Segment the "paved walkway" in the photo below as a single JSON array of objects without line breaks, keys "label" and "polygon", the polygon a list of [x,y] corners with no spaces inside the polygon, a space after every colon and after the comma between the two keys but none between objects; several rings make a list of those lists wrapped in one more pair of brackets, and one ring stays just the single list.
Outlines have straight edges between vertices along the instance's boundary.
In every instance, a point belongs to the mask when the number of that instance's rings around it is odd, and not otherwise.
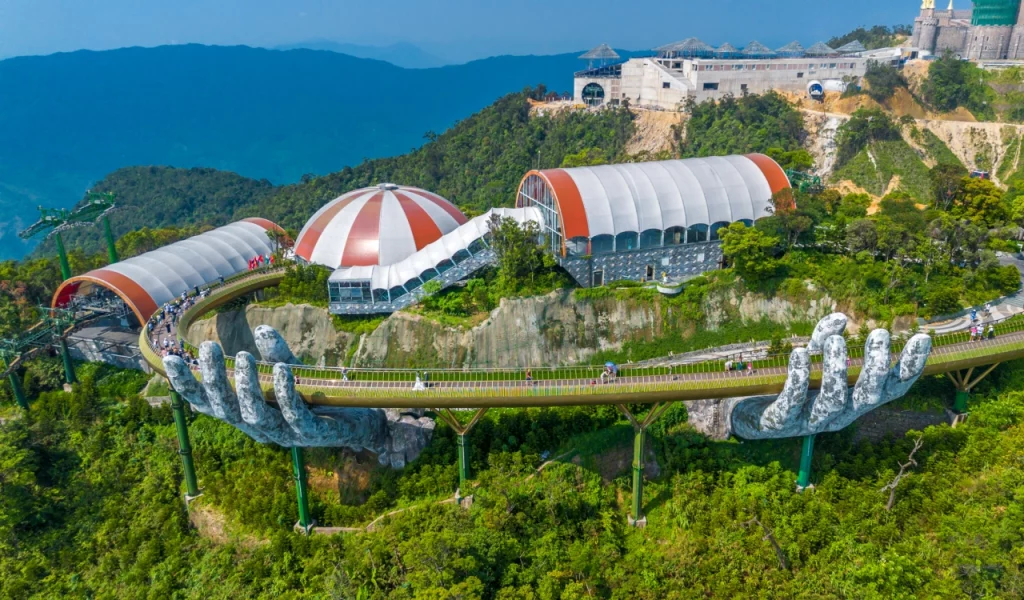
[{"label": "paved walkway", "polygon": [[970,313],[949,320],[928,324],[922,327],[922,331],[935,335],[967,330],[974,324],[985,324],[1001,322],[1018,314],[1024,313],[1024,261],[1014,255],[1003,253],[997,253],[1000,264],[1004,266],[1011,265],[1017,268],[1021,275],[1021,287],[1014,293],[992,302],[973,307],[977,312],[977,321],[972,321]]}]

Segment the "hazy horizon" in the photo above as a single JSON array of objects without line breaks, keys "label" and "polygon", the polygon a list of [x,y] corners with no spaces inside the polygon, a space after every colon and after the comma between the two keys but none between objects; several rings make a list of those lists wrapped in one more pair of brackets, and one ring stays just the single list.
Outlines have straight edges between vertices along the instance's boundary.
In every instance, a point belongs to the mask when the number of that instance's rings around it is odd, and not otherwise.
[{"label": "hazy horizon", "polygon": [[0,58],[82,50],[104,50],[134,46],[150,47],[174,44],[239,45],[272,48],[321,42],[381,49],[397,44],[409,44],[449,65],[497,55],[561,54],[589,48],[601,43],[628,50],[642,50],[694,35],[713,43],[745,43],[754,39],[775,48],[795,39],[807,44],[841,34],[860,26],[910,24],[919,9],[916,1],[894,3],[877,0],[824,6],[811,0],[722,0],[714,4],[657,6],[648,11],[628,9],[610,0],[594,0],[586,4],[561,0],[523,0],[517,4],[486,6],[470,0],[396,1],[389,3],[340,2],[325,0],[181,0],[173,4],[154,6],[131,0],[101,0],[87,4],[70,0],[0,0]]}]

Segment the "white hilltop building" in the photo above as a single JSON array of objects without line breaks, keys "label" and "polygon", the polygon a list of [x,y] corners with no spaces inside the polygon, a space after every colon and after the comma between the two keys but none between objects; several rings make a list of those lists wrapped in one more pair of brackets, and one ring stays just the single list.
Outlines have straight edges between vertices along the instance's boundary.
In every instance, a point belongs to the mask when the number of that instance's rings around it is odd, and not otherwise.
[{"label": "white hilltop building", "polygon": [[590,106],[618,105],[628,101],[630,106],[664,110],[681,110],[690,99],[698,103],[706,100],[774,90],[805,92],[815,83],[825,90],[845,90],[846,84],[864,75],[869,61],[874,60],[898,65],[905,55],[900,48],[868,51],[858,41],[834,50],[821,41],[807,48],[795,41],[774,51],[755,40],[740,49],[728,43],[714,47],[694,37],[655,48],[653,57],[617,60],[618,56],[611,48],[603,44],[579,57],[588,61],[588,68],[574,74],[574,99]]}]

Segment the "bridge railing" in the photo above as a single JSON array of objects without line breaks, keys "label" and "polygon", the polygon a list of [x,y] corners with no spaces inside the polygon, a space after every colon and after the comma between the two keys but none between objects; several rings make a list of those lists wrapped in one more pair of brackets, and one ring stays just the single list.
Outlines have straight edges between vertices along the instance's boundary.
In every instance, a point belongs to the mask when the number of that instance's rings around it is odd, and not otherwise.
[{"label": "bridge railing", "polygon": [[[619,365],[617,377],[601,378],[605,368],[600,365],[588,365],[526,368],[359,368],[296,366],[292,368],[302,390],[308,392],[336,393],[344,386],[346,394],[387,397],[408,394],[419,377],[425,389],[417,390],[430,395],[466,397],[504,395],[548,395],[607,394],[609,384],[626,393],[641,393],[645,391],[715,387],[774,385],[784,381],[789,358],[788,352],[743,360],[751,363],[751,371],[726,371],[726,359],[663,366]],[[996,339],[979,341],[964,346],[971,337],[966,331],[933,336],[933,350],[928,365],[936,365],[1024,347],[1024,336],[1005,336],[1024,331],[1024,318],[1012,318],[995,324]],[[285,269],[281,267],[257,273],[250,272],[239,274],[185,312],[179,321],[179,334],[187,350],[196,353],[198,349],[183,335],[199,316],[229,302],[240,295],[267,285],[282,276]],[[862,341],[851,339],[848,346],[851,376],[857,375],[864,352]],[[895,337],[892,344],[893,361],[907,342],[903,337]],[[267,384],[274,365],[259,361],[258,368]],[[812,378],[820,377],[821,354],[812,356]],[[160,352],[149,346],[146,360],[159,360]],[[234,358],[227,357],[227,368],[234,369]]]}]

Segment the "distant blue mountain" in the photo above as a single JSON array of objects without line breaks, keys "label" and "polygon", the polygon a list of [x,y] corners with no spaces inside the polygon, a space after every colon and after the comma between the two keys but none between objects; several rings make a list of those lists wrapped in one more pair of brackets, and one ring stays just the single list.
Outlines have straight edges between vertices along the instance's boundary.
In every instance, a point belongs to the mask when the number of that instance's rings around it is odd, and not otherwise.
[{"label": "distant blue mountain", "polygon": [[287,50],[302,49],[330,51],[349,55],[354,57],[384,61],[403,68],[415,69],[441,67],[448,63],[444,60],[425,51],[417,46],[407,43],[401,43],[384,46],[370,46],[336,42],[328,40],[309,40],[275,47],[276,50]]},{"label": "distant blue mountain", "polygon": [[10,58],[0,64],[0,257],[20,257],[31,248],[13,233],[36,219],[35,205],[72,206],[94,182],[116,168],[134,165],[204,166],[280,183],[295,182],[303,175],[333,172],[368,158],[402,154],[423,143],[426,131],[442,131],[509,92],[542,83],[554,91],[571,91],[573,72],[583,66],[576,53],[550,56],[502,56],[441,68],[405,69],[383,62],[326,51],[183,45]]}]

